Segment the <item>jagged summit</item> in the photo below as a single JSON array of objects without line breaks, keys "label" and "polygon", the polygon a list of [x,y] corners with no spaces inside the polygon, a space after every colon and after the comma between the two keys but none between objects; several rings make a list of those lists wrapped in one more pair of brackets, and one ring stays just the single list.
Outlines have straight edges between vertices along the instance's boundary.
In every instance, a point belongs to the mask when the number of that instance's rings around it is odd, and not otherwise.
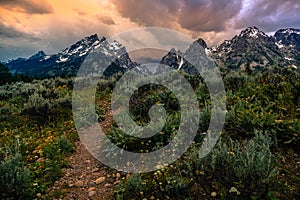
[{"label": "jagged summit", "polygon": [[200,45],[201,46],[205,49],[207,48],[207,44],[206,43],[202,38],[199,38],[195,41],[198,42]]},{"label": "jagged summit", "polygon": [[271,37],[265,34],[265,33],[255,26],[251,26],[243,30],[238,34],[236,35],[231,39],[230,40],[226,40],[222,43],[211,49],[214,52],[227,52],[233,49],[236,49],[243,50],[252,46],[262,45],[260,44],[265,43],[272,43],[274,39],[274,38]]},{"label": "jagged summit", "polygon": [[66,58],[73,55],[83,56],[87,54],[91,49],[99,45],[102,41],[107,40],[104,38],[103,37],[100,41],[99,39],[97,35],[98,34],[93,34],[93,35],[86,37],[78,41],[74,44],[67,48],[63,50],[59,53],[60,55],[60,60],[57,61],[59,62],[63,62],[67,61]]},{"label": "jagged summit", "polygon": [[238,36],[240,37],[244,37],[244,36],[252,38],[256,38],[256,39],[260,37],[268,37],[268,35],[267,35],[262,31],[258,28],[254,26],[250,26],[252,27],[249,27],[246,29],[242,31],[241,32]]},{"label": "jagged summit", "polygon": [[89,36],[87,36],[83,39],[90,40],[99,40],[99,38],[97,34],[93,34]]},{"label": "jagged summit", "polygon": [[29,60],[33,60],[42,58],[46,56],[46,53],[45,55],[44,51],[41,50],[39,51],[35,54],[29,58],[27,59]]},{"label": "jagged summit", "polygon": [[[198,55],[198,60],[196,60],[200,63],[201,67],[206,67],[210,66],[210,61],[208,58],[206,53],[208,50],[206,42],[201,38],[199,38],[193,42],[186,51],[187,52],[181,52],[180,50],[176,50],[173,48],[164,56],[160,62],[160,64],[166,65],[174,69],[184,71],[189,74],[199,74],[199,72],[192,64],[187,61],[187,58],[191,55]],[[167,71],[162,65],[158,67],[157,73],[162,73],[163,71]],[[196,48],[200,46],[199,45],[204,48]]]},{"label": "jagged summit", "polygon": [[96,41],[98,41],[102,42],[106,40],[107,39],[103,36],[100,40],[97,34],[93,34],[89,36],[86,36],[82,39],[77,42],[77,43],[80,42],[87,43],[85,42],[92,43]]}]

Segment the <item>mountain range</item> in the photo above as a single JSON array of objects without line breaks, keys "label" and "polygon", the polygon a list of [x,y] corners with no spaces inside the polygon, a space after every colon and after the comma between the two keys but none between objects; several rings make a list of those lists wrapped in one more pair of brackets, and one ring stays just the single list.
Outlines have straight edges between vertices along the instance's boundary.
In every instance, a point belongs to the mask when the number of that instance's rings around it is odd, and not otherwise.
[{"label": "mountain range", "polygon": [[[300,65],[299,44],[300,46],[300,30],[291,28],[278,30],[274,36],[269,36],[256,27],[249,27],[241,32],[241,33],[235,36],[230,40],[226,40],[221,44],[211,48],[208,48],[204,40],[200,38],[197,41],[205,50],[206,55],[213,59],[219,68],[222,68],[226,70],[259,70],[264,68],[277,66],[282,67],[287,66],[298,69]],[[173,48],[166,56],[164,56],[161,62],[176,69],[181,69],[191,74],[191,66],[185,59],[185,54],[178,52]]]},{"label": "mountain range", "polygon": [[77,72],[82,63],[88,54],[95,52],[102,55],[106,58],[111,59],[118,57],[115,61],[110,64],[104,74],[108,76],[118,72],[124,72],[129,69],[136,67],[137,65],[136,63],[132,62],[125,48],[121,44],[116,41],[109,43],[104,36],[100,40],[97,35],[95,34],[84,38],[74,44],[55,54],[51,55],[47,55],[42,51],[40,51],[35,54],[27,59],[23,58],[20,58],[4,63],[8,68],[10,72],[14,75],[21,74],[29,76],[48,77],[52,77],[64,75],[69,76],[74,76]]},{"label": "mountain range", "polygon": [[[291,28],[278,30],[273,36],[267,35],[256,27],[249,27],[234,37],[230,40],[226,40],[219,45],[209,48],[204,40],[200,38],[196,40],[205,50],[199,56],[208,56],[214,60],[218,67],[228,70],[258,70],[269,67],[277,66],[281,67],[288,66],[299,70],[300,62],[300,30]],[[134,68],[138,70],[142,70],[139,64],[131,60],[124,46],[117,41],[109,42],[105,37],[99,38],[96,34],[84,38],[72,45],[57,53],[52,55],[48,55],[40,51],[28,58],[20,58],[4,63],[13,75],[20,74],[31,76],[47,77],[62,76],[60,75],[75,76],[83,61],[90,52],[97,52],[110,58],[117,57],[117,60],[111,63],[104,74],[108,76]],[[162,59],[160,63],[165,64],[179,70],[183,70],[189,73],[195,73],[195,69],[185,60],[186,53],[171,49]]]}]

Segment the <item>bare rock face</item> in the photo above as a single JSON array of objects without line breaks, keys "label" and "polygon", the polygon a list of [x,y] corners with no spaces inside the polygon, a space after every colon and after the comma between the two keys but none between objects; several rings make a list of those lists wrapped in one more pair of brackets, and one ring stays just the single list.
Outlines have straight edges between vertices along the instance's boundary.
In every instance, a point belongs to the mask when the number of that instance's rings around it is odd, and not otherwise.
[{"label": "bare rock face", "polygon": [[200,45],[201,46],[205,49],[208,47],[206,43],[202,38],[199,38],[195,41],[198,42]]}]

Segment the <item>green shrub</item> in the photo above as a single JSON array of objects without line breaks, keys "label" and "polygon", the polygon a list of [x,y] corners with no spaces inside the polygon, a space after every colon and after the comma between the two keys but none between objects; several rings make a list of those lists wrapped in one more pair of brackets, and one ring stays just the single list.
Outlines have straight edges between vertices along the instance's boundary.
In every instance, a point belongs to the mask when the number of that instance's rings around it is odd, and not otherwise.
[{"label": "green shrub", "polygon": [[[124,133],[119,127],[115,126],[112,127],[109,134],[107,134],[107,136],[110,140],[112,142],[119,147],[124,149],[125,150],[135,152],[149,152],[154,151],[164,146],[170,142],[174,137],[179,126],[180,118],[180,114],[178,113],[174,113],[168,116],[167,115],[166,123],[162,130],[158,133],[151,137],[147,138],[140,138],[132,136],[129,135]],[[102,148],[103,152],[111,152],[111,149],[106,148],[106,144],[105,142]],[[154,125],[153,127],[149,127],[155,129]],[[150,130],[150,132],[154,132],[152,131]]]},{"label": "green shrub", "polygon": [[120,200],[131,199],[186,199],[190,196],[189,191],[191,184],[191,179],[183,177],[177,176],[179,174],[173,175],[166,171],[162,172],[158,171],[154,173],[140,174],[135,174],[131,176],[128,180],[115,188],[115,198]]},{"label": "green shrub", "polygon": [[52,142],[43,147],[43,154],[46,158],[43,175],[46,181],[50,183],[50,184],[57,180],[62,174],[62,168],[68,166],[64,159],[66,155],[68,155],[75,150],[74,146],[73,145],[68,139],[63,136],[56,139]]},{"label": "green shrub", "polygon": [[58,161],[51,160],[47,160],[45,164],[44,176],[45,180],[51,184],[52,183],[53,183],[61,177],[63,172],[62,171],[62,167],[60,162]]},{"label": "green shrub", "polygon": [[246,140],[242,143],[231,140],[227,144],[222,141],[219,142],[213,150],[206,158],[198,158],[199,149],[197,144],[190,148],[183,157],[171,165],[151,173],[136,174],[125,180],[122,184],[115,188],[116,199],[139,199],[155,197],[155,199],[200,199],[203,194],[210,196],[214,191],[220,199],[257,199],[266,198],[269,193],[269,188],[274,180],[277,171],[274,158],[270,150],[271,141],[269,137],[259,133],[251,140]]},{"label": "green shrub", "polygon": [[[264,72],[258,73],[254,76],[244,75],[241,72],[237,73],[228,73],[224,79],[225,85],[227,85],[227,109],[228,111],[224,131],[235,139],[243,139],[253,137],[254,130],[258,130],[269,133],[271,137],[276,138],[279,145],[284,145],[288,143],[299,147],[300,139],[298,126],[299,122],[300,90],[300,77],[298,72],[284,68],[280,69],[276,68],[273,70],[267,70]],[[233,84],[225,83],[230,79],[234,80],[242,76],[243,76],[245,80],[242,84],[234,84],[235,81],[231,81]],[[234,88],[230,86],[230,85],[234,85]]]},{"label": "green shrub", "polygon": [[60,137],[56,139],[51,143],[50,143],[43,147],[43,155],[47,158],[54,160],[57,158],[63,158],[63,155],[68,155],[75,150],[74,146],[73,145],[67,138],[63,137]]},{"label": "green shrub", "polygon": [[224,79],[224,83],[226,90],[237,90],[239,88],[243,88],[243,87],[247,80],[247,75],[243,73],[240,73],[232,72],[228,74],[227,74]]},{"label": "green shrub", "polygon": [[0,100],[5,100],[11,98],[13,95],[12,91],[11,91],[7,88],[9,88],[9,85],[3,85],[1,86],[0,87]]},{"label": "green shrub", "polygon": [[207,157],[199,160],[197,164],[199,168],[200,172],[197,179],[205,190],[211,192],[215,191],[219,194],[221,198],[228,199],[242,199],[261,198],[265,197],[268,191],[269,184],[271,183],[277,172],[277,170],[274,164],[274,157],[271,152],[270,148],[271,144],[271,139],[259,132],[252,140],[246,140],[241,143],[230,140],[228,144],[219,142],[217,145]]},{"label": "green shrub", "polygon": [[61,137],[57,139],[56,140],[58,147],[62,153],[63,154],[67,154],[67,155],[73,152],[74,152],[75,149],[73,145],[68,139],[64,137]]},{"label": "green shrub", "polygon": [[31,174],[29,169],[25,168],[21,155],[17,153],[17,154],[7,157],[3,160],[1,161],[0,168],[0,198],[5,198],[24,199],[30,195],[30,194],[28,190],[31,186]]},{"label": "green shrub", "polygon": [[10,106],[7,104],[6,104],[2,107],[0,107],[0,114],[4,115],[8,115],[13,113],[15,110],[16,109],[14,109]]},{"label": "green shrub", "polygon": [[33,115],[44,115],[50,112],[51,107],[50,102],[46,99],[45,99],[40,95],[37,93],[35,93],[29,97],[28,101],[24,106],[24,111],[26,114]]}]

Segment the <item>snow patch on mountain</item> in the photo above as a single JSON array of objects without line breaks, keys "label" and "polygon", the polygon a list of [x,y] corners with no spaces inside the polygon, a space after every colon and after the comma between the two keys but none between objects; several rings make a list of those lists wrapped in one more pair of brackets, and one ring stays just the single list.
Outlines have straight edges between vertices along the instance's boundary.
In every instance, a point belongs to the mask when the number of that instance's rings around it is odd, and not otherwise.
[{"label": "snow patch on mountain", "polygon": [[[242,37],[247,36],[251,38],[257,39],[258,38],[261,36],[264,37],[268,37],[268,35],[267,35],[256,27],[254,26],[252,27],[250,27],[242,31],[238,36],[238,37]],[[225,41],[226,44],[229,42]]]},{"label": "snow patch on mountain", "polygon": [[275,43],[279,49],[286,47],[285,46],[284,44],[283,46],[281,39],[280,41]]},{"label": "snow patch on mountain", "polygon": [[179,71],[182,67],[184,63],[184,61],[182,57],[181,58],[180,63],[179,64],[178,69]]},{"label": "snow patch on mountain", "polygon": [[293,58],[285,57],[284,57],[286,60],[293,61],[294,59]]},{"label": "snow patch on mountain", "polygon": [[289,35],[293,33],[296,34],[300,34],[300,30],[291,28],[287,28],[289,29],[286,29],[280,32],[287,34],[289,34]]},{"label": "snow patch on mountain", "polygon": [[120,49],[122,46],[120,43],[114,40],[113,42],[109,44],[109,49],[115,51],[121,50]]},{"label": "snow patch on mountain", "polygon": [[56,63],[67,62],[68,61],[68,57],[66,58],[64,58],[60,57],[56,62]]},{"label": "snow patch on mountain", "polygon": [[258,30],[253,30],[253,31],[249,33],[249,37],[258,38],[258,34],[259,34]]}]

